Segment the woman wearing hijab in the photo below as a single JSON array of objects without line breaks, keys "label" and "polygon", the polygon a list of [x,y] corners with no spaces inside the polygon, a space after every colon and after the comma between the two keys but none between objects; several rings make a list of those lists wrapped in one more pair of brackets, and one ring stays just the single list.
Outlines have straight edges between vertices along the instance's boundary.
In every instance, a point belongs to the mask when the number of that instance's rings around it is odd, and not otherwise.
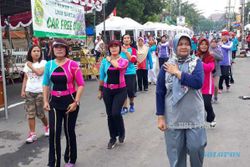
[{"label": "woman wearing hijab", "polygon": [[150,53],[149,52],[149,48],[145,45],[144,44],[144,39],[141,37],[139,37],[138,40],[138,44],[137,49],[138,47],[137,54],[137,71],[138,85],[139,91],[142,91],[142,84],[144,87],[144,91],[148,91],[148,68],[152,69],[153,67],[152,58]]},{"label": "woman wearing hijab", "polygon": [[156,92],[156,98],[157,110],[156,115],[158,115],[158,128],[165,133],[165,137],[167,153],[171,167],[187,167],[187,154],[189,154],[191,166],[194,167],[202,167],[203,164],[204,154],[206,143],[206,132],[204,127],[205,123],[205,112],[203,98],[200,90],[203,84],[204,72],[203,66],[201,61],[198,57],[190,55],[191,47],[191,38],[186,34],[179,34],[175,36],[173,43],[173,50],[176,56],[174,56],[167,61],[161,69],[158,76]]},{"label": "woman wearing hijab", "polygon": [[214,38],[210,41],[210,46],[209,50],[210,54],[214,57],[215,61],[215,70],[213,71],[214,83],[215,87],[214,85],[214,97],[213,99],[214,103],[217,103],[218,101],[219,80],[219,79],[221,75],[221,71],[219,62],[223,59],[223,55],[221,49],[221,48],[218,44],[218,40]]},{"label": "woman wearing hijab", "polygon": [[205,109],[207,113],[207,122],[209,122],[211,127],[215,127],[216,123],[215,118],[215,116],[212,105],[212,97],[214,93],[214,85],[213,72],[215,68],[215,60],[213,56],[209,53],[209,42],[206,38],[202,38],[199,40],[198,47],[198,51],[197,55],[202,61],[204,72],[204,83],[202,89],[202,94],[204,101]]}]

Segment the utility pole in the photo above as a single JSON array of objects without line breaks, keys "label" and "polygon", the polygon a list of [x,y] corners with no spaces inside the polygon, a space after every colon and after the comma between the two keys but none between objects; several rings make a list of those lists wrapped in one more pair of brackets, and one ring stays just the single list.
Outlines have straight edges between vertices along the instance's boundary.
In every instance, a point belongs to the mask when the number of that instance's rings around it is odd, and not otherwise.
[{"label": "utility pole", "polygon": [[245,50],[245,37],[244,28],[245,24],[244,20],[245,20],[244,16],[245,12],[245,0],[241,0],[241,6],[242,4],[241,13],[241,29],[242,33],[241,44],[241,50]]},{"label": "utility pole", "polygon": [[106,16],[105,12],[106,13],[105,9],[106,7],[105,8],[106,1],[107,0],[105,0],[103,4],[103,20],[104,18],[103,26],[104,36],[102,37],[104,37],[103,41],[104,39],[104,43],[107,43],[106,32],[106,25],[105,24]]},{"label": "utility pole", "polygon": [[179,0],[179,16],[181,16],[181,0]]},{"label": "utility pole", "polygon": [[229,6],[226,7],[226,12],[227,26],[228,31],[231,31],[231,19],[233,15],[234,11],[233,8],[234,10],[234,6],[231,6],[231,0],[229,0],[228,3]]},{"label": "utility pole", "polygon": [[228,17],[229,15],[228,25],[228,27],[229,25],[228,30],[231,31],[231,0],[229,0],[229,13]]}]

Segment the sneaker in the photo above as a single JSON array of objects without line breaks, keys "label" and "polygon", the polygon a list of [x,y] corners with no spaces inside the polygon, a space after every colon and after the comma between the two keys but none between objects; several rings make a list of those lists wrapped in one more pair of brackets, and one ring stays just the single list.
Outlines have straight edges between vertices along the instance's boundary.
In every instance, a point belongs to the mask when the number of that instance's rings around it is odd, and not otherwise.
[{"label": "sneaker", "polygon": [[109,143],[108,144],[107,149],[111,149],[115,147],[116,143],[116,139],[110,139]]},{"label": "sneaker", "polygon": [[222,89],[219,89],[218,92],[218,94],[222,94]]},{"label": "sneaker", "polygon": [[45,132],[44,134],[47,138],[49,135],[49,126],[45,126],[44,128]]},{"label": "sneaker", "polygon": [[214,97],[213,99],[213,103],[217,104],[218,102],[218,97]]},{"label": "sneaker", "polygon": [[37,140],[37,137],[35,133],[30,132],[28,138],[26,140],[27,145],[28,144],[32,143]]},{"label": "sneaker", "polygon": [[75,164],[71,163],[66,163],[64,167],[75,167]]},{"label": "sneaker", "polygon": [[128,113],[128,108],[127,107],[123,107],[121,111],[121,114],[124,115],[127,113]]},{"label": "sneaker", "polygon": [[210,127],[214,128],[216,125],[216,121],[213,121],[210,123]]},{"label": "sneaker", "polygon": [[126,136],[119,136],[119,143],[124,143],[125,137]]},{"label": "sneaker", "polygon": [[134,111],[135,113],[134,105],[130,105],[129,112],[133,113]]},{"label": "sneaker", "polygon": [[227,92],[229,92],[230,87],[225,88],[227,89]]}]

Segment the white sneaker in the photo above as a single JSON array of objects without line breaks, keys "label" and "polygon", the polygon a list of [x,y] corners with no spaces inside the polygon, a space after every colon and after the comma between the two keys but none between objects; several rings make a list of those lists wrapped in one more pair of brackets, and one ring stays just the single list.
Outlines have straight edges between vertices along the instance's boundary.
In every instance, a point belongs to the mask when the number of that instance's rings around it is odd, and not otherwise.
[{"label": "white sneaker", "polygon": [[35,133],[30,132],[28,138],[26,140],[27,145],[28,144],[32,143],[37,140],[37,137]]},{"label": "white sneaker", "polygon": [[49,127],[47,126],[45,127],[44,128],[45,132],[44,134],[47,138],[49,135]]},{"label": "white sneaker", "polygon": [[210,127],[215,127],[216,125],[216,121],[212,121],[210,124]]}]

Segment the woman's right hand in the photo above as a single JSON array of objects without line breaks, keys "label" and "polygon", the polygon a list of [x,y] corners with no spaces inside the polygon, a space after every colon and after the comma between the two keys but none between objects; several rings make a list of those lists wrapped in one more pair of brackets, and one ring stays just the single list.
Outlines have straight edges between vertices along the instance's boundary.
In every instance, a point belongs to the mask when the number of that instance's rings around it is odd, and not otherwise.
[{"label": "woman's right hand", "polygon": [[48,102],[45,102],[43,107],[45,111],[50,111],[50,106]]},{"label": "woman's right hand", "polygon": [[22,91],[21,93],[21,97],[25,98],[26,96],[26,95],[25,91]]},{"label": "woman's right hand", "polygon": [[98,94],[98,96],[97,96],[100,101],[103,97],[102,91],[99,91]]},{"label": "woman's right hand", "polygon": [[165,121],[165,117],[163,116],[158,116],[158,130],[159,128],[162,132],[163,131],[167,130],[167,126]]}]

